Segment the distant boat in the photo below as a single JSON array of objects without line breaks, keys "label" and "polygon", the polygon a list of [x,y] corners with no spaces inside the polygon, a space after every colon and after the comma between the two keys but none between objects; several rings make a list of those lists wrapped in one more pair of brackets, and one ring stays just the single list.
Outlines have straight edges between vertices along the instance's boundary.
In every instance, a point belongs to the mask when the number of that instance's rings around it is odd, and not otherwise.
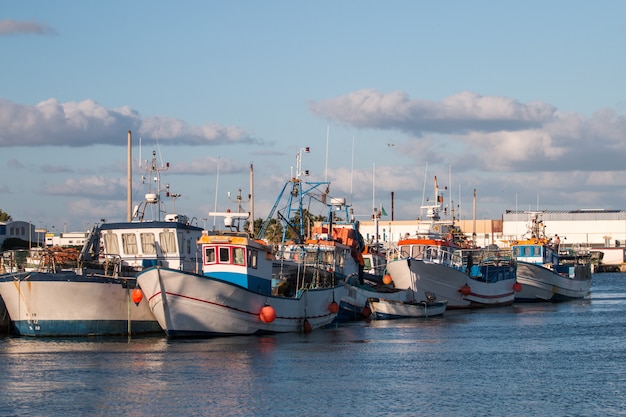
[{"label": "distant boat", "polygon": [[[157,266],[139,272],[137,279],[153,313],[168,337],[202,337],[300,332],[307,332],[330,324],[335,318],[339,309],[338,302],[343,291],[343,283],[347,276],[358,274],[357,243],[353,233],[354,227],[343,199],[329,198],[328,183],[308,183],[301,179],[300,159],[297,160],[297,174],[286,183],[256,239],[251,231],[241,233],[238,228],[205,233],[197,242],[203,265],[198,274]],[[309,213],[303,209],[304,198],[308,201],[321,201],[328,212],[328,217],[315,237],[307,239],[305,216]],[[209,215],[224,218],[224,225],[232,225],[237,220],[248,220],[250,228],[253,222],[247,213],[214,212]],[[335,211],[345,207],[343,220],[335,219]],[[317,195],[312,192],[324,184],[328,188]],[[286,194],[288,202],[282,201]],[[270,242],[261,241],[262,236]]]},{"label": "distant boat", "polygon": [[417,294],[426,292],[434,294],[438,300],[447,302],[447,309],[497,306],[513,304],[515,292],[520,290],[520,284],[516,282],[516,264],[507,251],[474,248],[458,239],[459,234],[453,223],[440,221],[439,211],[444,197],[439,195],[435,177],[435,205],[423,207],[429,210],[427,216],[430,220],[427,230],[419,231],[416,236],[408,236],[398,241],[387,265],[387,270],[391,277],[396,288],[411,289]]},{"label": "distant boat", "polygon": [[517,281],[522,284],[522,290],[515,295],[516,301],[564,301],[583,298],[589,293],[592,282],[592,271],[591,252],[586,248],[580,246],[569,248],[562,247],[559,242],[554,242],[545,235],[545,226],[539,212],[528,212],[531,216],[527,234],[523,239],[510,242],[512,253],[517,261]]},{"label": "distant boat", "polygon": [[[193,225],[185,216],[165,213],[165,204],[161,201],[160,170],[153,153],[152,165],[148,168],[149,187],[144,202],[137,207],[131,221],[95,225],[80,253],[67,250],[56,248],[4,252],[0,258],[0,295],[4,301],[9,314],[13,333],[20,336],[46,337],[59,336],[93,336],[124,335],[163,332],[137,287],[135,274],[146,267],[156,265],[182,270],[198,268],[195,251],[190,250],[202,233],[202,228]],[[155,220],[144,220],[146,209],[157,213]]]}]

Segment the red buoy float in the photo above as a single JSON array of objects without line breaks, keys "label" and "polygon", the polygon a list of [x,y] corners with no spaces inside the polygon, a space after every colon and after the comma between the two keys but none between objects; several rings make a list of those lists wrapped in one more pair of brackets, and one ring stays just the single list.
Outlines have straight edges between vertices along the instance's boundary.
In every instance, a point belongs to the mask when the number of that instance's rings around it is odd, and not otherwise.
[{"label": "red buoy float", "polygon": [[386,273],[383,277],[383,282],[386,286],[387,285],[391,284],[393,280],[392,279],[391,275],[387,274]]},{"label": "red buoy float", "polygon": [[270,323],[274,321],[276,317],[276,313],[274,308],[268,305],[265,305],[261,310],[259,314],[260,319],[265,323]]},{"label": "red buoy float", "polygon": [[131,296],[131,298],[134,303],[138,306],[140,302],[141,302],[143,298],[143,294],[141,290],[142,289],[136,288],[132,291]]},{"label": "red buoy float", "polygon": [[339,305],[334,300],[329,306],[328,308],[331,313],[333,314],[337,314],[339,310]]},{"label": "red buoy float", "polygon": [[462,295],[467,296],[471,294],[471,288],[466,284],[462,287],[461,287],[460,291]]},{"label": "red buoy float", "polygon": [[522,284],[517,282],[513,284],[513,290],[516,292],[520,292],[522,289]]},{"label": "red buoy float", "polygon": [[362,313],[363,317],[367,318],[370,317],[372,313],[371,309],[367,306],[365,306],[362,311]]}]

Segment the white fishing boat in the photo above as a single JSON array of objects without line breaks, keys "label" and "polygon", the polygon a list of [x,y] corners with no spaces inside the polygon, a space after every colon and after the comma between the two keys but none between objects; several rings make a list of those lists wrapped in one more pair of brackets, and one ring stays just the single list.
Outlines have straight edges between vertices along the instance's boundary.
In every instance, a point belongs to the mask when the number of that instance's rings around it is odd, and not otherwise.
[{"label": "white fishing boat", "polygon": [[[150,181],[145,200],[137,206],[130,221],[96,224],[82,250],[73,258],[67,256],[70,251],[36,249],[21,253],[17,251],[3,253],[0,259],[0,295],[4,301],[10,317],[12,330],[15,335],[40,337],[63,336],[90,336],[123,335],[162,332],[141,292],[136,287],[136,273],[147,266],[156,265],[182,270],[197,269],[196,252],[189,250],[202,233],[202,228],[193,225],[185,216],[166,213],[161,194],[170,188],[161,189],[159,172],[165,167],[158,167],[154,153],[152,163],[147,168]],[[145,217],[146,209],[157,213],[150,221]]]},{"label": "white fishing boat", "polygon": [[[358,262],[352,255],[357,249],[357,242],[348,230],[339,230],[350,221],[344,199],[329,198],[327,182],[310,183],[301,180],[301,150],[298,154],[296,173],[285,185],[257,237],[253,238],[253,216],[249,213],[214,212],[209,215],[224,218],[224,224],[233,228],[206,233],[198,242],[198,250],[203,264],[198,274],[158,266],[139,272],[137,279],[153,313],[168,337],[202,337],[294,332],[307,332],[330,324],[336,316],[344,279],[349,275],[358,273]],[[303,199],[305,198],[328,203],[323,205],[328,212],[326,224],[319,227],[328,229],[325,236],[320,235],[307,239],[305,217],[312,209],[303,210]],[[240,232],[234,223],[248,219],[248,232]],[[346,216],[341,222],[333,213],[344,207]],[[253,179],[251,166],[251,212],[253,212]],[[326,191],[314,194],[320,185],[326,185]],[[283,211],[278,211],[276,219],[272,217],[280,206]],[[285,194],[288,202],[282,201]]]},{"label": "white fishing boat", "polygon": [[443,199],[439,194],[435,177],[435,205],[427,206],[429,222],[422,225],[426,227],[415,234],[399,240],[387,264],[387,270],[391,277],[396,288],[411,289],[416,292],[420,291],[434,294],[438,300],[447,302],[447,308],[461,308],[499,306],[513,303],[515,292],[520,290],[521,286],[516,280],[516,264],[510,253],[502,250],[479,249],[468,246],[457,238],[458,232],[453,224],[440,221],[439,213]]},{"label": "white fishing boat", "polygon": [[589,293],[592,281],[592,272],[591,253],[587,248],[581,247],[563,248],[558,241],[554,241],[545,235],[545,225],[540,217],[541,212],[529,212],[530,218],[527,233],[522,239],[510,242],[513,256],[517,259],[517,279],[522,285],[522,290],[515,295],[516,301],[564,301],[583,298]]},{"label": "white fishing boat", "polygon": [[382,298],[370,298],[368,302],[374,319],[381,320],[397,319],[416,318],[425,318],[439,316],[443,315],[447,307],[447,302],[443,301],[424,301],[418,302],[391,300]]}]

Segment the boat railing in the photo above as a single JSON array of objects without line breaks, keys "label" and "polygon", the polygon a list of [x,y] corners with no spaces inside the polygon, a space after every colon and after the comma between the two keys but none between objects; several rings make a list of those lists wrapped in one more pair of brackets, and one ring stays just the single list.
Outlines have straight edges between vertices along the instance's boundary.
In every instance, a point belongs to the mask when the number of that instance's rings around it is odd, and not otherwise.
[{"label": "boat railing", "polygon": [[0,274],[31,271],[42,272],[55,272],[63,268],[68,269],[76,268],[77,262],[77,251],[72,248],[62,248],[58,247],[52,248],[42,248],[38,247],[29,249],[15,249],[2,252],[0,256]]}]

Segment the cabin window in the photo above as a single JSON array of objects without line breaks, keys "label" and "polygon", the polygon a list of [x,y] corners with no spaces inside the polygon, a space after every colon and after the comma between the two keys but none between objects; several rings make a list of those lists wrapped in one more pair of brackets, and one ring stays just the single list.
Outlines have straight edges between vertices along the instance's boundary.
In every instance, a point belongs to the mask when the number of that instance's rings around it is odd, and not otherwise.
[{"label": "cabin window", "polygon": [[176,253],[176,235],[172,232],[168,231],[164,231],[159,233],[159,241],[162,253]]},{"label": "cabin window", "polygon": [[258,251],[254,250],[248,250],[248,267],[256,269],[257,267]]},{"label": "cabin window", "polygon": [[119,254],[119,249],[117,237],[115,234],[111,233],[108,233],[104,234],[104,240],[105,250],[107,254]]},{"label": "cabin window", "polygon": [[156,250],[155,237],[154,233],[142,233],[140,234],[140,238],[142,249],[142,253],[145,254],[156,254]]},{"label": "cabin window", "polygon": [[365,271],[370,271],[372,268],[371,259],[367,257],[365,257],[363,258],[364,264],[363,268],[364,270]]},{"label": "cabin window", "polygon": [[205,249],[205,263],[215,263],[216,261],[215,251],[215,247],[208,247],[206,248]]},{"label": "cabin window", "polygon": [[234,261],[232,262],[236,265],[245,265],[245,253],[244,248],[236,247],[234,248],[233,249],[233,255]]},{"label": "cabin window", "polygon": [[230,263],[230,251],[228,247],[220,247],[219,250],[219,262],[222,263]]},{"label": "cabin window", "polygon": [[128,254],[133,255],[138,253],[138,249],[136,235],[133,233],[123,233],[122,236],[123,250],[125,254]]}]

